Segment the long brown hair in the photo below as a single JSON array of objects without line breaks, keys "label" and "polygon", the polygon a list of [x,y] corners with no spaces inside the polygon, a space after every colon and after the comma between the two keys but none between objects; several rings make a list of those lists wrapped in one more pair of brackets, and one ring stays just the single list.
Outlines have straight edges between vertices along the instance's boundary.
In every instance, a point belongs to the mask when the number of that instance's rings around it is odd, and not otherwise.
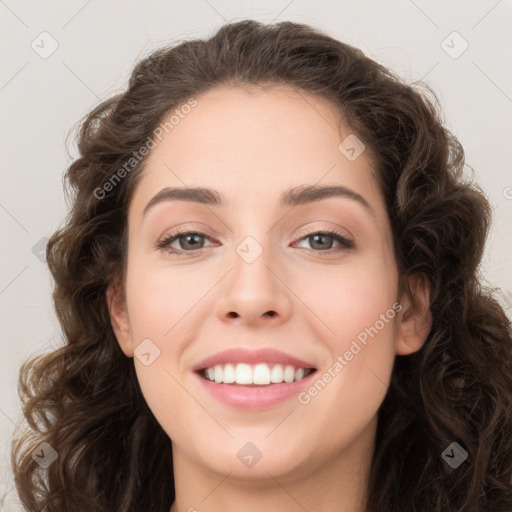
[{"label": "long brown hair", "polygon": [[[31,432],[13,442],[12,461],[18,494],[27,511],[108,512],[168,512],[174,498],[171,441],[150,412],[139,387],[132,360],[124,356],[112,330],[105,296],[108,285],[118,279],[124,283],[127,243],[127,208],[146,158],[140,158],[126,166],[170,112],[218,84],[285,84],[330,100],[354,132],[372,150],[391,222],[394,246],[402,285],[412,274],[422,274],[429,280],[433,326],[422,350],[409,356],[396,356],[389,390],[379,411],[377,435],[368,491],[368,512],[435,512],[508,511],[512,510],[512,340],[510,322],[492,292],[480,284],[478,270],[490,223],[491,209],[482,191],[463,176],[464,154],[460,143],[443,125],[436,96],[427,86],[409,85],[358,50],[306,25],[288,22],[269,25],[247,20],[225,25],[210,38],[185,41],[156,50],[135,65],[126,91],[102,102],[82,120],[77,138],[79,156],[66,170],[67,193],[72,205],[64,226],[53,234],[47,245],[47,262],[54,280],[53,300],[66,344],[59,349],[26,361],[20,371],[19,390]],[[31,453],[44,440],[58,453],[58,457],[46,470],[32,460]],[[456,441],[469,457],[455,470],[441,454]]]}]

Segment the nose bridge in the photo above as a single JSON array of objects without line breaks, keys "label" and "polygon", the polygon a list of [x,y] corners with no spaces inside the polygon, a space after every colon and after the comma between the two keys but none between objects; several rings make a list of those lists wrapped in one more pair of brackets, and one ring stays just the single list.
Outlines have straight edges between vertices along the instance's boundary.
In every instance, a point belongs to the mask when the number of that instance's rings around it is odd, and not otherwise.
[{"label": "nose bridge", "polygon": [[[273,230],[269,229],[269,218],[262,209],[261,205],[249,200],[244,200],[244,210],[238,221],[234,227],[234,249],[236,254],[232,256],[235,267],[234,272],[238,279],[256,279],[268,281],[271,271],[268,267],[272,267],[275,262],[274,245],[272,240],[273,236]],[[266,285],[271,285],[271,283],[267,282]]]},{"label": "nose bridge", "polygon": [[260,300],[273,292],[275,288],[274,277],[271,270],[273,257],[271,244],[269,236],[262,237],[262,234],[255,235],[247,235],[239,244],[235,246],[235,254],[233,260],[234,267],[231,279],[231,287],[237,290],[241,297],[249,298],[252,296]]}]

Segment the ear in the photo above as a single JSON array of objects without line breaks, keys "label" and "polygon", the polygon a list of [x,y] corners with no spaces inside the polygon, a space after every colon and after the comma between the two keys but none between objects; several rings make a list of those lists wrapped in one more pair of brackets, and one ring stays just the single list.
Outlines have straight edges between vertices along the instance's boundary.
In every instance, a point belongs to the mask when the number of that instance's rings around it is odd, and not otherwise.
[{"label": "ear", "polygon": [[395,341],[395,351],[397,355],[408,355],[421,349],[432,327],[432,316],[430,310],[430,285],[427,278],[421,274],[416,274],[409,277],[409,286],[410,294],[405,291],[400,302],[402,305],[402,311],[398,318],[397,333],[397,337]]},{"label": "ear", "polygon": [[127,357],[133,357],[133,349],[134,351],[131,329],[126,304],[126,302],[121,284],[117,281],[110,284],[107,289],[106,296],[110,316],[111,324],[121,349]]}]

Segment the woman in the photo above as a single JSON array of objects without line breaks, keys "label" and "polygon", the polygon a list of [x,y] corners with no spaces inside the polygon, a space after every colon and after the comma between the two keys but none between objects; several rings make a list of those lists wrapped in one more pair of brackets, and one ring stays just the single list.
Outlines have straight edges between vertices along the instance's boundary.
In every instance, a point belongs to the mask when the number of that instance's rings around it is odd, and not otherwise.
[{"label": "woman", "polygon": [[[66,511],[306,510],[325,511],[509,511],[512,506],[512,343],[510,323],[497,301],[479,284],[477,272],[490,222],[490,207],[481,190],[461,177],[465,157],[458,141],[442,125],[434,102],[359,51],[307,26],[289,22],[272,25],[243,21],[223,26],[211,39],[189,41],[156,51],[134,67],[127,91],[100,104],[84,119],[78,139],[79,157],[66,172],[73,204],[66,225],[49,240],[46,258],[55,281],[54,302],[67,344],[22,366],[20,377],[21,399],[34,435],[14,442],[13,461],[18,492],[27,510]],[[44,454],[56,452],[48,464],[38,464],[34,452]]]}]

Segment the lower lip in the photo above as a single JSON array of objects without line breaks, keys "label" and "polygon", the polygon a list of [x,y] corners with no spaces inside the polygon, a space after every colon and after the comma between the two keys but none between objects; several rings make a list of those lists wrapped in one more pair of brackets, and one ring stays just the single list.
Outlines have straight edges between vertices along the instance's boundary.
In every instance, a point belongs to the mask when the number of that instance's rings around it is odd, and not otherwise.
[{"label": "lower lip", "polygon": [[195,374],[209,394],[221,402],[229,406],[240,409],[250,410],[265,409],[277,405],[298,394],[304,387],[308,385],[311,379],[316,372],[314,370],[306,377],[298,381],[288,383],[284,382],[279,384],[271,384],[264,386],[250,386],[216,383],[201,377],[197,372]]}]

